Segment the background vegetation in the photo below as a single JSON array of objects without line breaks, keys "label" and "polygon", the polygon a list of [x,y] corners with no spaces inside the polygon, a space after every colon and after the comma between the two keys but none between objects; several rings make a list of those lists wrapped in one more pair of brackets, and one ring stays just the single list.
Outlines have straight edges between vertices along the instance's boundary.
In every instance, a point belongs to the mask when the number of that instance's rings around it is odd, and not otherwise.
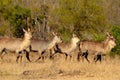
[{"label": "background vegetation", "polygon": [[22,37],[23,34],[22,29],[23,28],[31,27],[31,28],[33,32],[33,38],[48,39],[50,38],[52,30],[53,31],[59,33],[62,37],[64,41],[69,41],[73,32],[77,34],[80,38],[82,40],[91,40],[100,41],[105,39],[105,33],[106,31],[111,32],[116,39],[117,46],[113,49],[111,53],[114,54],[120,54],[120,45],[119,47],[120,41],[120,12],[120,1],[118,0],[0,0],[0,35],[4,36],[17,37]]}]

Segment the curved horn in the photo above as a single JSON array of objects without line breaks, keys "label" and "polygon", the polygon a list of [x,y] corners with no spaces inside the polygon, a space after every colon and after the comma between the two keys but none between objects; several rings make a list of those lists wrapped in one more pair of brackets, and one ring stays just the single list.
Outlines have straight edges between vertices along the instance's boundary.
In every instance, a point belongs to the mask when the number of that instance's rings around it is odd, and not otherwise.
[{"label": "curved horn", "polygon": [[55,37],[57,34],[53,32],[52,33]]},{"label": "curved horn", "polygon": [[23,27],[23,32],[27,32],[26,31]]},{"label": "curved horn", "polygon": [[107,32],[106,33],[106,34],[109,38],[111,35],[111,33]]},{"label": "curved horn", "polygon": [[73,33],[72,35],[73,37],[77,37],[77,35]]},{"label": "curved horn", "polygon": [[30,28],[28,28],[28,32],[30,32]]}]

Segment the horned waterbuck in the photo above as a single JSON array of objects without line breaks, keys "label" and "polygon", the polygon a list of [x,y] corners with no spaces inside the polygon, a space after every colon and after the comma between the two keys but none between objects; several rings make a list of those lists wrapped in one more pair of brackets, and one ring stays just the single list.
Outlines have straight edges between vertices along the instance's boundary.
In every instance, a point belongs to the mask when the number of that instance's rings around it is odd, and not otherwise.
[{"label": "horned waterbuck", "polygon": [[52,40],[31,40],[31,51],[35,51],[39,53],[39,58],[35,61],[38,61],[41,57],[43,61],[44,59],[44,55],[46,51],[47,53],[47,50],[50,54],[50,49],[54,48],[52,47],[55,46],[56,43],[62,43],[62,39],[61,38],[58,34],[54,33],[52,33],[54,37]]},{"label": "horned waterbuck", "polygon": [[71,42],[67,43],[63,43],[57,44],[55,48],[54,49],[55,53],[54,51],[54,54],[52,54],[52,58],[56,53],[65,54],[66,56],[66,60],[68,55],[69,57],[70,55],[70,60],[72,56],[71,52],[72,54],[73,50],[74,52],[76,48],[77,50],[78,44],[80,40],[75,34],[73,34],[71,40]]},{"label": "horned waterbuck", "polygon": [[[111,49],[115,47],[116,46],[115,39],[110,33],[107,33],[107,37],[104,41],[100,42],[96,41],[81,41],[79,47],[80,52],[79,52],[78,56],[78,60],[79,60],[82,54],[83,53],[87,51],[88,51],[88,55],[93,54],[93,55],[97,55],[98,58],[101,58],[101,55],[105,55],[111,51]],[[86,57],[88,56],[85,57],[88,62],[89,62],[88,58]]]},{"label": "horned waterbuck", "polygon": [[21,52],[25,51],[28,56],[28,51],[27,50],[29,49],[26,49],[30,46],[31,40],[30,40],[32,37],[30,29],[28,27],[28,31],[27,31],[23,29],[24,33],[24,38],[23,39],[21,38],[12,38],[8,37],[6,38],[4,37],[0,38],[0,43],[2,44],[0,44],[1,58],[3,57],[4,53],[3,52],[7,50],[10,51],[18,53],[16,61],[18,61],[18,60],[20,57],[22,62],[22,56]]}]

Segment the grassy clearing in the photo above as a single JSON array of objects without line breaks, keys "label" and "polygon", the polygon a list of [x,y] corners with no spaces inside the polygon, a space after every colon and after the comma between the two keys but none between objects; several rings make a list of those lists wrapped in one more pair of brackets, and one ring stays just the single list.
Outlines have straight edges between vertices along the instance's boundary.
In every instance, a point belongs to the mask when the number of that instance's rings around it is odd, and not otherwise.
[{"label": "grassy clearing", "polygon": [[[31,63],[26,61],[26,59],[21,63],[16,63],[15,61],[16,55],[14,54],[7,54],[6,56],[5,54],[4,60],[0,60],[0,65],[1,63],[0,70],[0,80],[119,80],[120,78],[120,59],[116,58],[115,59],[111,59],[107,58],[107,60],[100,63],[99,62],[95,64],[93,63],[82,62],[78,62],[74,60],[75,61],[71,61],[67,60],[66,62],[63,58],[58,58],[54,60],[47,60],[44,62],[31,62]],[[64,56],[60,56],[58,57],[62,57]]]}]

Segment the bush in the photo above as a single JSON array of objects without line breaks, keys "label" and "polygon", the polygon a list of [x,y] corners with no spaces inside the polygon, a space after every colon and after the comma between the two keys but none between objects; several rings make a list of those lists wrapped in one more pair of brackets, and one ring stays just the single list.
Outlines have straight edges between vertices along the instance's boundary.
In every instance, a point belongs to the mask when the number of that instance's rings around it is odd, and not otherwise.
[{"label": "bush", "polygon": [[115,48],[113,48],[110,54],[111,55],[117,55],[115,54],[120,55],[120,26],[114,25],[111,30],[112,35],[114,36],[116,40],[116,44]]}]

